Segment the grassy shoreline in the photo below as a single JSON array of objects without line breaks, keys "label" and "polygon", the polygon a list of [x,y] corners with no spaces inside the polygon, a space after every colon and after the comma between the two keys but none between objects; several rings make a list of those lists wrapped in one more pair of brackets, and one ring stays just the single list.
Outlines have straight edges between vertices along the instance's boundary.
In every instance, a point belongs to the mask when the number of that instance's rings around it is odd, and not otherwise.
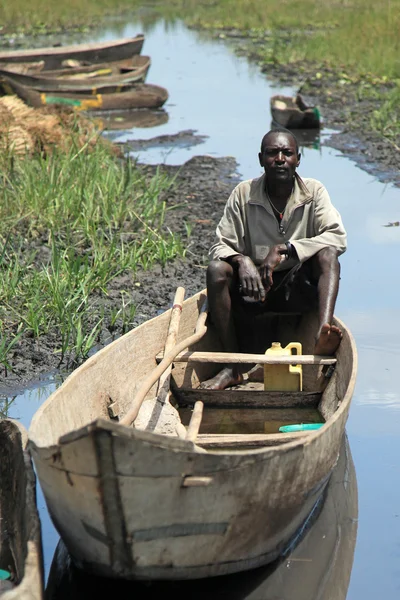
[{"label": "grassy shoreline", "polygon": [[[148,270],[155,263],[162,264],[186,253],[181,239],[165,227],[166,213],[175,207],[167,206],[161,197],[173,184],[173,180],[158,172],[150,179],[130,160],[117,159],[108,147],[97,145],[89,152],[87,147],[72,147],[69,152],[55,152],[46,158],[38,155],[28,159],[13,157],[1,169],[2,182],[0,209],[0,361],[6,374],[12,367],[11,359],[18,344],[25,335],[38,340],[44,335],[56,333],[56,350],[61,364],[86,358],[104,330],[111,332],[117,320],[122,331],[131,328],[136,309],[130,294],[138,269]],[[107,301],[109,282],[122,275],[126,276],[127,284],[120,294],[120,308],[116,311]]]}]

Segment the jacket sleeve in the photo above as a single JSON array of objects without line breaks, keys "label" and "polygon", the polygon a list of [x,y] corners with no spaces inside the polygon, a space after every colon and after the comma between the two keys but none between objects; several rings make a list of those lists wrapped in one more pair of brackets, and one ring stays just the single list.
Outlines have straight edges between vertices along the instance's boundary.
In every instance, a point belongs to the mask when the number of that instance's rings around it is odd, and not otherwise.
[{"label": "jacket sleeve", "polygon": [[292,244],[295,248],[300,262],[304,262],[313,256],[322,249],[326,247],[332,247],[337,249],[339,255],[345,252],[347,245],[347,236],[340,214],[332,204],[328,192],[322,184],[317,190],[311,209],[313,212],[313,225],[314,235],[310,237],[296,240],[290,240]]},{"label": "jacket sleeve", "polygon": [[245,254],[245,235],[244,216],[240,204],[240,193],[237,186],[232,192],[225,206],[224,212],[216,230],[216,240],[209,250],[209,258],[212,260],[224,259],[237,254]]}]

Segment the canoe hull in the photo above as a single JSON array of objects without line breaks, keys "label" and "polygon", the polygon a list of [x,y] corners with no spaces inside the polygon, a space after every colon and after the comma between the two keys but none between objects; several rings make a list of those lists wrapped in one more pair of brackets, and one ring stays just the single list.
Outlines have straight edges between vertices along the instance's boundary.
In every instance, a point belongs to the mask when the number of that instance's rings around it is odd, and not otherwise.
[{"label": "canoe hull", "polygon": [[101,92],[94,94],[55,92],[43,92],[21,85],[8,76],[3,76],[3,88],[10,94],[15,94],[31,107],[37,108],[49,105],[68,105],[73,107],[79,111],[124,110],[146,108],[161,108],[168,98],[168,93],[166,89],[160,86],[149,84],[135,84],[122,86],[118,86],[121,91],[117,93],[105,93]]},{"label": "canoe hull", "polygon": [[[123,413],[129,406],[130,400],[143,379],[155,366],[155,356],[163,349],[169,320],[169,311],[137,328],[98,353],[70,376],[63,385],[39,410],[31,423],[30,446],[50,514],[76,564],[93,573],[124,579],[188,579],[208,577],[242,571],[269,563],[283,553],[321,496],[338,458],[353,389],[356,365],[351,335],[343,325],[344,337],[338,354],[343,356],[327,388],[327,403],[338,409],[322,428],[302,438],[281,445],[257,449],[200,453],[192,442],[168,436],[126,427],[107,419],[109,402],[118,402]],[[179,335],[184,339],[193,330],[203,295],[199,293],[184,304]],[[82,407],[78,416],[71,406],[71,401]],[[128,382],[126,374],[133,371],[137,376]]]},{"label": "canoe hull", "polygon": [[297,96],[293,98],[279,95],[272,97],[270,103],[271,116],[274,122],[279,125],[288,129],[316,129],[320,128],[320,117],[319,110],[315,107],[306,106],[301,97]]},{"label": "canoe hull", "polygon": [[21,425],[9,419],[0,419],[0,552],[1,566],[12,571],[14,582],[13,588],[3,592],[5,583],[1,581],[0,594],[3,600],[43,600],[43,563],[40,522],[36,504],[36,479],[34,474],[30,457],[25,448],[27,441],[27,433]]},{"label": "canoe hull", "polygon": [[0,52],[0,62],[13,63],[44,61],[44,69],[57,69],[62,67],[65,60],[73,60],[84,61],[92,63],[121,60],[129,58],[133,55],[141,53],[144,41],[144,36],[140,34],[133,38],[125,38],[111,42],[105,42],[56,47],[40,48],[32,50],[23,50]]},{"label": "canoe hull", "polygon": [[[96,70],[100,73],[109,71],[110,75],[85,77],[90,72],[86,73],[79,69],[76,70],[76,77],[73,76],[74,69],[69,69],[66,74],[64,69],[60,71],[61,75],[50,75],[51,71],[40,74],[26,74],[3,68],[0,63],[0,77],[5,76],[22,85],[39,91],[46,92],[87,93],[92,94],[117,92],[128,84],[144,82],[150,66],[150,57],[138,56],[128,61],[119,61],[115,64],[109,63],[102,65],[102,69]],[[96,71],[92,66],[92,74]]]}]

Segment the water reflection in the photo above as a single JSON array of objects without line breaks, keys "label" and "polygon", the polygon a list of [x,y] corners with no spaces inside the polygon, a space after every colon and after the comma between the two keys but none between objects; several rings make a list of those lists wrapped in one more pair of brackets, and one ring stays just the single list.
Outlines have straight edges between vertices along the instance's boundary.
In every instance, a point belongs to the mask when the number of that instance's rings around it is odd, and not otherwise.
[{"label": "water reflection", "polygon": [[95,122],[99,124],[100,127],[106,131],[114,130],[125,131],[138,128],[148,128],[160,126],[168,122],[169,116],[165,110],[135,109],[137,110],[113,111],[102,114],[97,113],[94,117]]},{"label": "water reflection", "polygon": [[201,580],[181,582],[133,582],[110,580],[89,575],[77,570],[73,565],[63,543],[59,541],[51,567],[46,592],[46,600],[81,600],[106,594],[112,594],[122,600],[130,598],[148,599],[160,596],[186,600],[228,598],[232,600],[271,600],[281,598],[288,600],[315,600],[319,599],[342,600],[346,598],[352,568],[357,532],[358,508],[357,479],[348,441],[344,436],[338,464],[333,472],[324,497],[302,532],[294,548],[281,560],[269,566],[234,575]]}]

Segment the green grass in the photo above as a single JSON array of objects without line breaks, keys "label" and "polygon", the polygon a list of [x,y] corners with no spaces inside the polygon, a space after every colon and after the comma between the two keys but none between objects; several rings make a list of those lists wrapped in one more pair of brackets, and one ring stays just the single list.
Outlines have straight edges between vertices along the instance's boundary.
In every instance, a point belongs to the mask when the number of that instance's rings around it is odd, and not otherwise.
[{"label": "green grass", "polygon": [[109,150],[99,145],[89,153],[84,148],[66,153],[56,153],[46,158],[8,160],[1,173],[2,183],[0,196],[0,362],[7,370],[12,366],[9,359],[19,335],[29,335],[36,339],[47,333],[57,333],[59,360],[78,360],[86,357],[97,342],[104,324],[110,332],[119,318],[125,330],[132,325],[136,308],[129,299],[132,289],[121,290],[121,308],[116,312],[105,307],[110,282],[122,274],[131,276],[132,286],[137,269],[148,269],[156,262],[162,264],[185,253],[183,241],[165,226],[167,207],[160,197],[174,182],[159,172],[149,180],[131,161],[123,161],[112,156]]}]

